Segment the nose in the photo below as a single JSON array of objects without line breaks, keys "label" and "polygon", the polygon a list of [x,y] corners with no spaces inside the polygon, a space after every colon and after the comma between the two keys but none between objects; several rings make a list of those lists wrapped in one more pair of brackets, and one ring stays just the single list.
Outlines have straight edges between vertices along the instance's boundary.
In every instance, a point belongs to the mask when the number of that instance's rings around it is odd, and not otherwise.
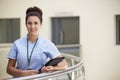
[{"label": "nose", "polygon": [[32,23],[31,28],[34,28],[34,24],[33,25]]}]

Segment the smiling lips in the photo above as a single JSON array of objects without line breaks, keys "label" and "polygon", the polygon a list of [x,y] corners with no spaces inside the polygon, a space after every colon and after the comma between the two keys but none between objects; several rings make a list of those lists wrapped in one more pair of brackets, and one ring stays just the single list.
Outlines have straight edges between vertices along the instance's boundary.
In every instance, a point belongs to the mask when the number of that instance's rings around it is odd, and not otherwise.
[{"label": "smiling lips", "polygon": [[35,30],[33,29],[29,30],[32,32],[35,32]]}]

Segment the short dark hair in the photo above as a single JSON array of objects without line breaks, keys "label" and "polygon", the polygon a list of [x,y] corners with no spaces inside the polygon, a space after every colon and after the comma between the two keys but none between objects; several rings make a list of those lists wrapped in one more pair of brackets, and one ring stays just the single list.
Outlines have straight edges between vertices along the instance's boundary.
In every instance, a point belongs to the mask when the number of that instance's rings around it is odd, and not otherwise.
[{"label": "short dark hair", "polygon": [[41,24],[42,22],[42,18],[43,14],[41,9],[35,6],[33,7],[29,7],[26,11],[26,22],[27,24],[27,20],[29,16],[37,16],[40,20]]}]

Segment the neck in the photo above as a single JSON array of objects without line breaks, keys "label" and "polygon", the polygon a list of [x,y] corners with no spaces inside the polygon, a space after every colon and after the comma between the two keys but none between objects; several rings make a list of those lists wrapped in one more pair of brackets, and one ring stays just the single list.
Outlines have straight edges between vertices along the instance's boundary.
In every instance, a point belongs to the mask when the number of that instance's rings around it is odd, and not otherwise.
[{"label": "neck", "polygon": [[33,43],[34,42],[35,42],[38,37],[38,35],[28,35],[28,40]]}]

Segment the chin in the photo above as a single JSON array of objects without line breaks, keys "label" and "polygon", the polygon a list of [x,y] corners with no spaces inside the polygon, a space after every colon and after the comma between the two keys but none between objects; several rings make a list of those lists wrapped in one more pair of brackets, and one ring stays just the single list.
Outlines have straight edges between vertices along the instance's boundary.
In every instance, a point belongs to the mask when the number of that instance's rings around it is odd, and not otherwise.
[{"label": "chin", "polygon": [[30,34],[31,36],[35,36],[39,34],[37,34],[33,33],[35,34]]}]

